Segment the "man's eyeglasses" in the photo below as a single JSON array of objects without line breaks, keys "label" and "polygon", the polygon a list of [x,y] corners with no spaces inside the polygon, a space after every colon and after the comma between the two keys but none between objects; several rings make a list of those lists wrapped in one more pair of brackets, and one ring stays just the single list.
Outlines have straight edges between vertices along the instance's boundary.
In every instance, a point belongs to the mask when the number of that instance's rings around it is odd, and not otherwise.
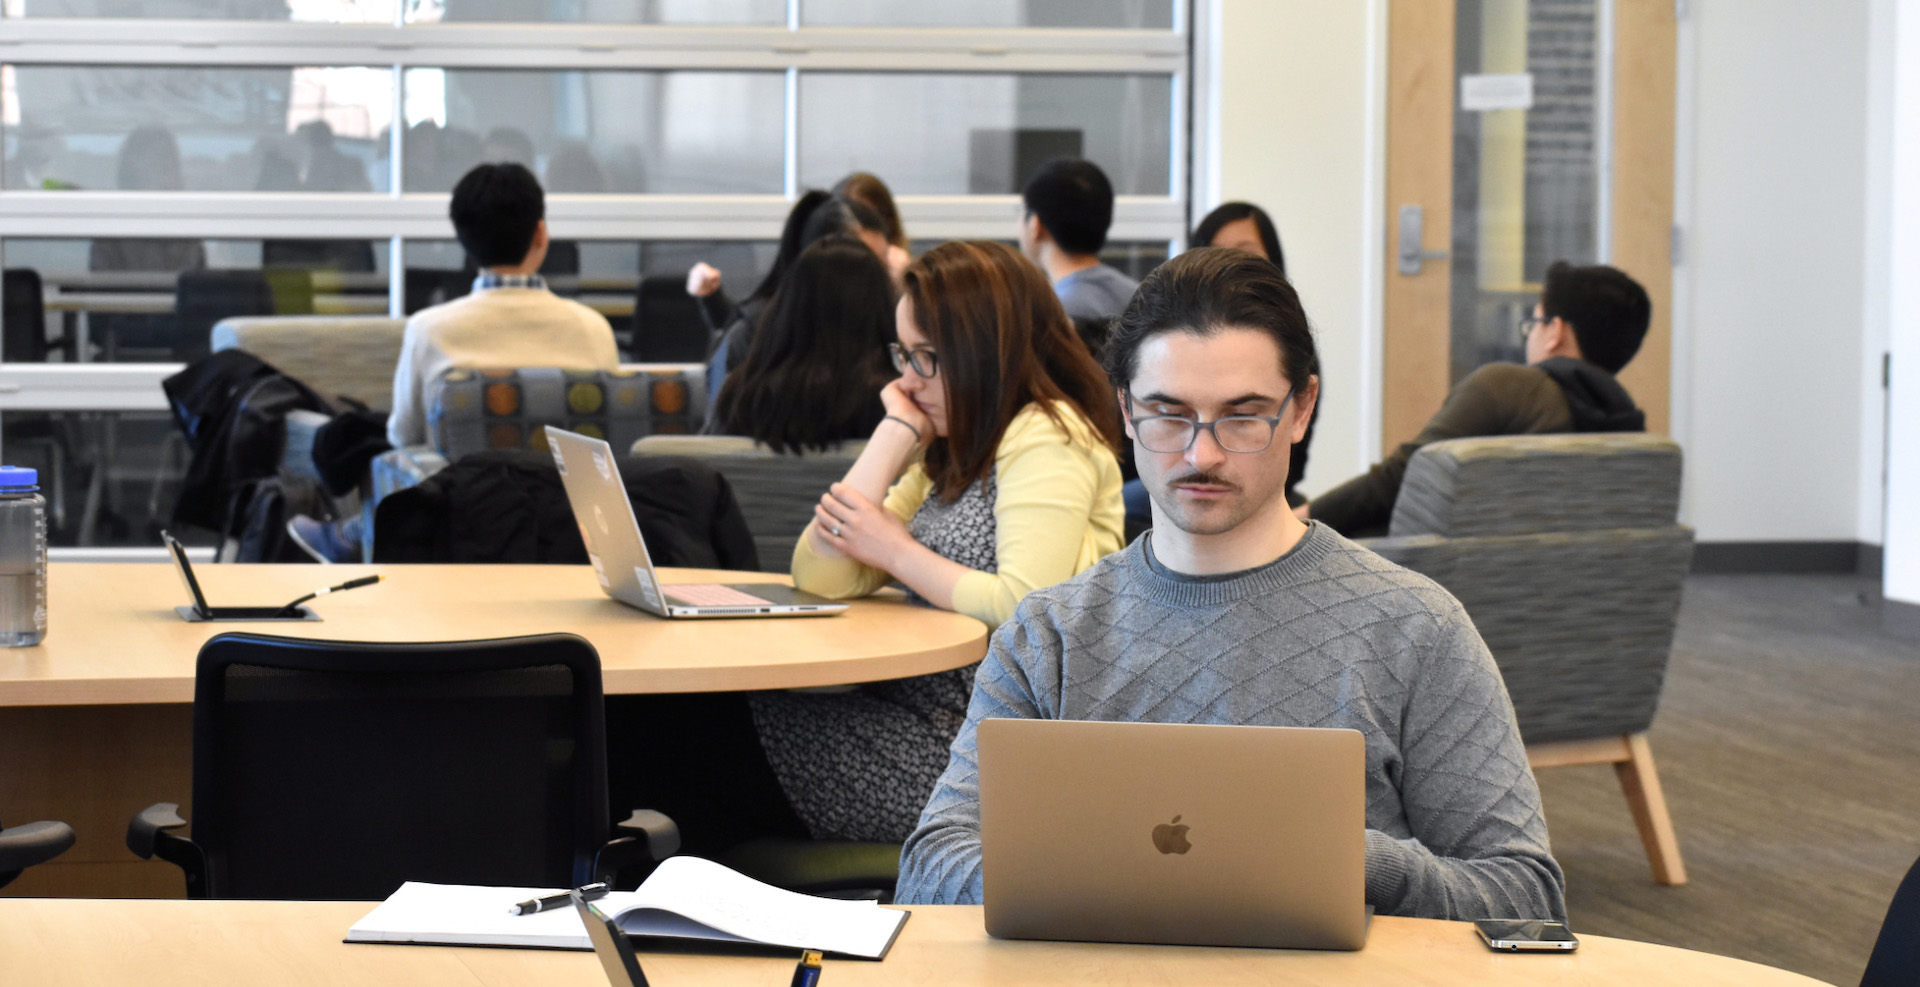
[{"label": "man's eyeglasses", "polygon": [[905,374],[909,367],[918,375],[924,378],[933,378],[938,371],[938,357],[934,350],[926,348],[907,349],[897,342],[888,344],[888,350],[892,364],[897,373]]},{"label": "man's eyeglasses", "polygon": [[1530,315],[1520,320],[1517,326],[1520,340],[1524,345],[1533,330],[1549,321],[1546,317]]},{"label": "man's eyeglasses", "polygon": [[[1284,418],[1293,393],[1291,388],[1280,404],[1279,413],[1271,417],[1239,415],[1223,417],[1210,422],[1174,415],[1155,415],[1129,418],[1142,448],[1154,453],[1183,453],[1191,447],[1202,430],[1208,431],[1223,450],[1236,453],[1256,453],[1266,450],[1271,444],[1276,428]],[[1135,402],[1129,391],[1127,397],[1130,406]]]}]

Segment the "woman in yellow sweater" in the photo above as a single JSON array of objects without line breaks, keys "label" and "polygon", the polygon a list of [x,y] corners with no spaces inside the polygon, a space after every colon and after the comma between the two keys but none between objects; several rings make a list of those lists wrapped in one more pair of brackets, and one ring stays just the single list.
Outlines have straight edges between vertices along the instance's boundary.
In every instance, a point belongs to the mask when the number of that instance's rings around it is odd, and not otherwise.
[{"label": "woman in yellow sweater", "polygon": [[[1010,248],[991,242],[953,242],[936,247],[909,266],[896,313],[895,380],[881,392],[887,414],[844,479],[827,490],[793,553],[795,585],[835,599],[866,595],[897,579],[919,600],[999,625],[1029,591],[1068,579],[1121,546],[1124,532],[1116,449],[1121,436],[1115,393],[1068,319],[1043,274]],[[836,694],[763,693],[752,697],[755,724],[770,765],[799,818],[815,837],[900,841],[910,832],[940,772],[969,700],[974,669],[864,686]]]}]

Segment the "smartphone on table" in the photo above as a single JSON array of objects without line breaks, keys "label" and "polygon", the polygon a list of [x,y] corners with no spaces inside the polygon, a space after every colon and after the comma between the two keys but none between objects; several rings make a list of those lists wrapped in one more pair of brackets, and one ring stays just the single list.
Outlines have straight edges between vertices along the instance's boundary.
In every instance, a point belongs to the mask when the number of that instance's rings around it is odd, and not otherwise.
[{"label": "smartphone on table", "polygon": [[1548,920],[1498,919],[1494,920],[1478,920],[1474,924],[1479,934],[1489,948],[1498,951],[1572,951],[1578,948],[1578,941],[1563,922]]}]

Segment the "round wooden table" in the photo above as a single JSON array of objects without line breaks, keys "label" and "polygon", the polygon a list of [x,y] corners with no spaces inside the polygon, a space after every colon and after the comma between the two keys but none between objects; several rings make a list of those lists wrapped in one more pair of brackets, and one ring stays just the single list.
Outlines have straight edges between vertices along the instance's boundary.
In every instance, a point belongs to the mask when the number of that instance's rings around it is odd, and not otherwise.
[{"label": "round wooden table", "polygon": [[[1357,985],[1514,987],[1553,984],[1714,987],[1807,987],[1818,982],[1796,974],[1711,954],[1598,936],[1582,936],[1582,948],[1571,954],[1493,954],[1481,944],[1469,923],[1383,917],[1375,919],[1366,948],[1352,953],[994,940],[986,937],[979,908],[916,906],[893,949],[881,962],[827,960],[821,978],[827,985],[992,985],[996,987],[1174,985],[1229,987],[1236,985]],[[253,987],[260,984],[307,984],[346,987],[458,985],[494,987],[598,987],[609,982],[591,953],[538,950],[343,944],[344,931],[371,908],[371,903],[325,902],[0,900],[0,952],[11,982],[47,987],[137,983],[150,987]],[[727,956],[651,951],[640,942],[640,961],[652,984],[777,986],[789,982],[793,956]]]},{"label": "round wooden table", "polygon": [[[55,862],[32,870],[0,894],[176,896],[181,893],[179,872],[169,865],[138,861],[121,844],[128,819],[154,801],[185,799],[191,791],[191,707],[197,651],[206,640],[226,630],[355,641],[448,641],[566,632],[586,637],[600,654],[606,693],[712,692],[839,685],[912,676],[962,667],[984,656],[989,629],[975,618],[909,604],[898,593],[856,602],[839,616],[667,621],[604,597],[588,566],[516,565],[203,565],[194,569],[211,606],[273,605],[375,571],[382,583],[313,600],[320,622],[188,623],[172,609],[191,599],[170,565],[55,563],[49,569],[49,631],[42,645],[0,651],[0,805],[9,823],[50,817],[73,824],[80,842]],[[664,582],[786,582],[777,574],[665,569]]]}]

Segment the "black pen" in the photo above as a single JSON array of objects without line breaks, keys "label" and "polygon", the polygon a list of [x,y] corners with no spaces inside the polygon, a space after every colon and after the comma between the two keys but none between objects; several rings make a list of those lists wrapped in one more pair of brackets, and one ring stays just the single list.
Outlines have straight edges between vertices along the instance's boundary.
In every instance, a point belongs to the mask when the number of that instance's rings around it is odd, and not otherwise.
[{"label": "black pen", "polygon": [[[510,909],[510,914],[522,916],[534,914],[548,910],[567,906],[572,902],[571,892],[564,892],[556,895],[533,899],[515,904]],[[578,889],[583,901],[591,901],[604,897],[610,892],[611,888],[604,881],[584,886]]]},{"label": "black pen", "polygon": [[805,950],[797,965],[790,987],[815,987],[820,978],[821,972],[822,952],[813,950]]}]

